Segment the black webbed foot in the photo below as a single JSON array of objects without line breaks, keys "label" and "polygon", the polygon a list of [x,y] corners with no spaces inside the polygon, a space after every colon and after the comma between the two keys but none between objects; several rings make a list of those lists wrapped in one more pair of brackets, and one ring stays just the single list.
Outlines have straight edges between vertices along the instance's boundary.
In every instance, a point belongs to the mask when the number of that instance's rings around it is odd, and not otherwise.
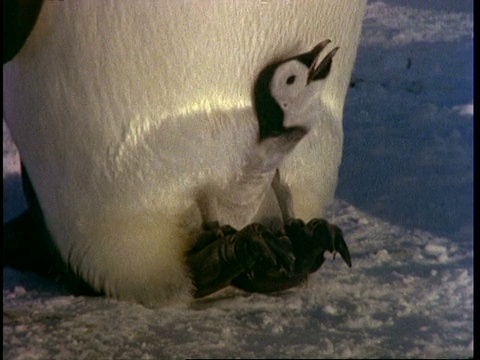
[{"label": "black webbed foot", "polygon": [[299,219],[290,219],[285,225],[285,232],[291,241],[294,254],[296,258],[295,270],[298,272],[306,272],[311,273],[317,270],[323,264],[325,251],[335,254],[338,252],[349,267],[351,267],[351,257],[347,246],[344,240],[342,232],[338,226],[329,223],[325,220],[316,218],[310,221],[305,225],[303,221]]},{"label": "black webbed foot", "polygon": [[279,239],[288,239],[291,244],[292,253],[295,258],[295,265],[293,273],[288,274],[279,272],[272,268],[255,266],[250,273],[242,273],[232,281],[232,285],[236,286],[245,290],[253,292],[271,292],[284,290],[300,284],[307,279],[308,274],[315,272],[323,263],[325,250],[334,253],[338,252],[342,257],[349,267],[351,267],[351,257],[341,231],[337,226],[333,225],[322,219],[314,219],[306,224],[300,219],[291,219],[284,225],[284,229],[280,230],[276,237]]},{"label": "black webbed foot", "polygon": [[202,297],[228,286],[232,285],[250,292],[261,292],[265,293],[284,290],[300,284],[305,281],[308,275],[316,270],[324,263],[324,252],[339,253],[347,264],[351,268],[351,257],[341,231],[337,226],[333,225],[322,219],[314,219],[306,224],[301,219],[291,219],[285,224],[284,228],[274,234],[260,224],[250,224],[239,231],[227,225],[221,226],[216,222],[208,223],[203,225],[204,232],[199,236],[196,243],[187,254],[187,260],[196,289],[195,296]]},{"label": "black webbed foot", "polygon": [[289,276],[293,273],[295,259],[291,250],[291,244],[287,237],[278,238],[269,231],[262,225],[254,223],[249,225],[238,231],[228,225],[220,226],[216,222],[203,225],[204,231],[199,237],[196,243],[186,254],[186,259],[196,289],[194,295],[198,297],[202,297],[228,286],[235,278],[242,274],[250,278],[254,277],[253,270],[262,272],[271,269],[277,273]]}]

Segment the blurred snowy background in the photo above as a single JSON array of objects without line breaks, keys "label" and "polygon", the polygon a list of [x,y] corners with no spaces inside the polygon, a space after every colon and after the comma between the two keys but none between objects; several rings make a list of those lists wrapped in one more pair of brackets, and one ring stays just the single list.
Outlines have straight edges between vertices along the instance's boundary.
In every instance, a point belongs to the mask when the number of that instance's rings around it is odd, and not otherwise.
[{"label": "blurred snowy background", "polygon": [[[346,103],[344,120],[345,146],[336,201],[330,207],[327,217],[343,229],[352,254],[353,268],[349,269],[339,260],[326,262],[305,286],[272,296],[245,293],[230,288],[183,308],[147,309],[141,306],[102,298],[72,297],[58,285],[29,274],[4,267],[4,359],[143,359],[201,357],[307,357],[320,358],[343,357],[473,357],[473,0],[387,0],[368,2],[358,57]],[[17,153],[4,124],[4,221],[18,214],[23,208]]]},{"label": "blurred snowy background", "polygon": [[448,236],[460,240],[472,240],[473,214],[473,44],[472,1],[398,1],[370,2],[364,21],[363,35],[345,111],[344,126],[345,136],[344,155],[337,196],[382,219],[411,228],[420,228],[442,236]]}]

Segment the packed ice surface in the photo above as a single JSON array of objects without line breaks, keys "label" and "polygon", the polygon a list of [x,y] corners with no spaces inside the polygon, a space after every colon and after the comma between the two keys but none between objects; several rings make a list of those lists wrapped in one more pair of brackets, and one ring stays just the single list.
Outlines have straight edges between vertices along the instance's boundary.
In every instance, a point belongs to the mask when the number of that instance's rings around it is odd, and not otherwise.
[{"label": "packed ice surface", "polygon": [[73,297],[45,282],[7,269],[6,274],[12,287],[4,293],[4,353],[10,359],[30,355],[22,358],[95,359],[101,358],[122,359],[146,359],[200,357],[277,357],[281,358],[330,357],[467,357],[473,355],[473,283],[471,247],[457,244],[446,238],[440,238],[419,230],[407,230],[366,215],[340,199],[330,209],[329,218],[343,228],[353,257],[353,266],[350,270],[340,259],[326,262],[320,270],[311,277],[305,286],[274,295],[247,294],[233,289],[228,289],[183,308],[148,309],[141,306],[102,298]]},{"label": "packed ice surface", "polygon": [[[352,256],[353,267],[349,269],[340,258],[325,263],[304,286],[274,295],[249,294],[230,288],[185,307],[148,309],[139,305],[102,298],[73,297],[57,284],[27,273],[4,268],[4,359],[140,359],[210,357],[342,358],[347,357],[473,357],[473,154],[473,34],[473,1],[399,1],[369,2],[356,66],[345,108],[345,148],[336,200],[330,207],[326,218],[343,228]],[[18,156],[4,124],[4,196],[5,219],[11,218],[24,207],[20,188]]]}]

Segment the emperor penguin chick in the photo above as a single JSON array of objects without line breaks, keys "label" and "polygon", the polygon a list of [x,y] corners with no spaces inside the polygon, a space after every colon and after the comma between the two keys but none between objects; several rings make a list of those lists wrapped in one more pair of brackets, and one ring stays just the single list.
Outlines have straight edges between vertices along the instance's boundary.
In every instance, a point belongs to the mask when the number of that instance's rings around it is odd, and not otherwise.
[{"label": "emperor penguin chick", "polygon": [[[295,218],[290,190],[281,177],[279,167],[296,146],[309,132],[312,125],[308,113],[311,102],[317,99],[330,72],[338,46],[332,50],[321,60],[321,53],[331,41],[327,39],[321,42],[309,52],[270,65],[260,72],[253,89],[253,99],[259,130],[257,142],[247,154],[238,176],[225,189],[201,192],[198,198],[198,203],[202,216],[204,233],[200,235],[197,242],[187,254],[187,261],[194,283],[196,297],[203,297],[230,284],[248,291],[267,292],[283,290],[299,284],[323,264],[325,251],[338,252],[350,267],[350,255],[340,229],[322,219],[313,219],[306,224],[301,220]],[[282,215],[283,225],[276,229],[270,229],[258,223],[251,223],[239,230],[234,227],[249,222],[257,211],[271,185],[273,189]],[[233,213],[231,224],[219,224],[220,214]]]}]

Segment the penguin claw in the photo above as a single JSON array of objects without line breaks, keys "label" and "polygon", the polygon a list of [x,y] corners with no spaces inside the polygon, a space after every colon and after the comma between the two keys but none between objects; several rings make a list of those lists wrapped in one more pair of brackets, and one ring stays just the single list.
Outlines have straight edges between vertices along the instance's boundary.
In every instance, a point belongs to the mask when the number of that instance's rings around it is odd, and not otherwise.
[{"label": "penguin claw", "polygon": [[305,225],[303,221],[299,219],[290,219],[285,225],[285,231],[291,240],[294,254],[297,258],[297,267],[301,270],[310,269],[309,272],[314,272],[323,264],[325,251],[333,253],[334,259],[337,252],[349,267],[351,267],[351,256],[347,245],[344,239],[342,231],[338,226],[330,224],[324,219],[315,218],[311,220]]},{"label": "penguin claw", "polygon": [[334,259],[337,252],[338,252],[347,265],[351,268],[352,266],[351,260],[351,256],[347,245],[344,239],[342,232],[337,226],[333,225],[334,229],[333,246],[333,253]]}]

